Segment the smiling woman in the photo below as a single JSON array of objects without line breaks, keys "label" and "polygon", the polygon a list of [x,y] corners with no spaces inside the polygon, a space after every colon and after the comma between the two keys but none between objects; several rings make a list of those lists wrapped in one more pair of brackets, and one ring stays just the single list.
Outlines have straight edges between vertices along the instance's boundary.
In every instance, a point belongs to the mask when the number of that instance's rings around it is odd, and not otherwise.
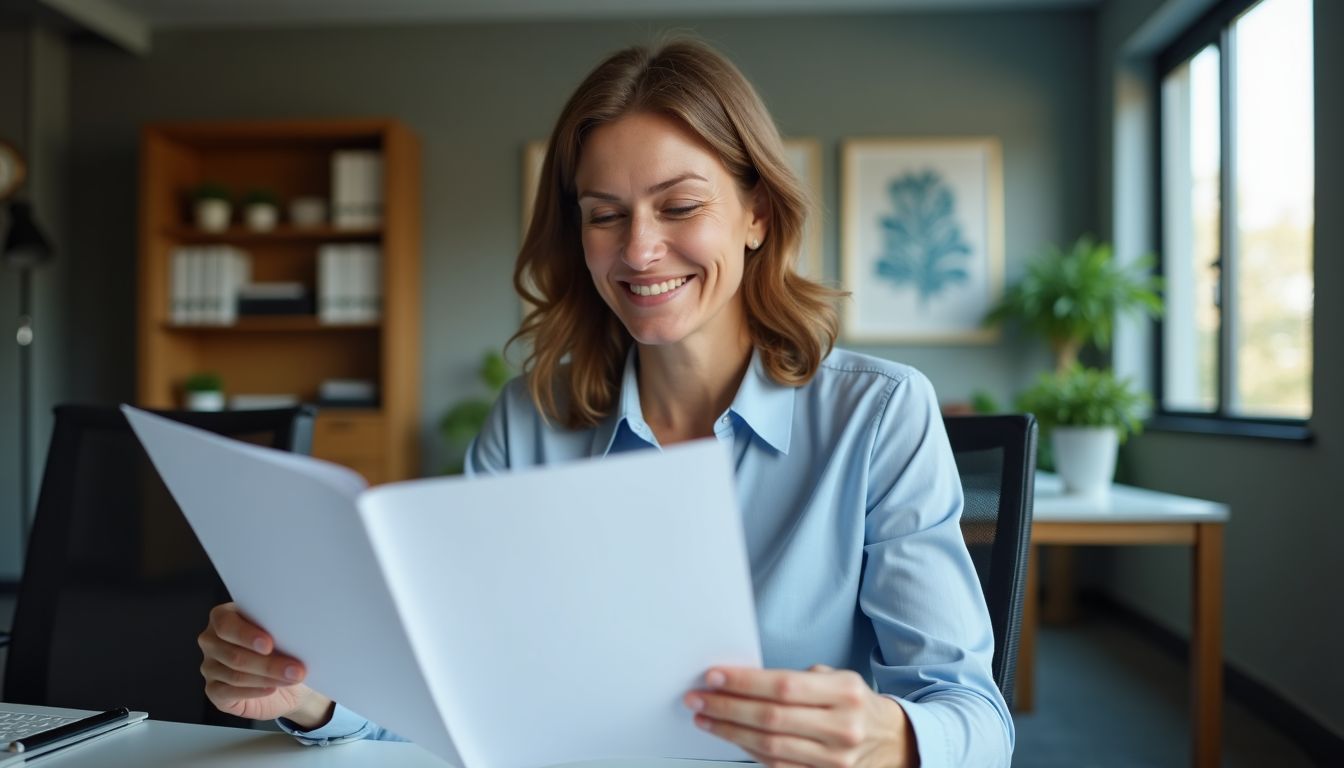
[{"label": "smiling woman", "polygon": [[[993,635],[979,582],[961,534],[962,490],[932,387],[917,370],[835,348],[837,293],[794,272],[807,206],[766,109],[742,74],[720,54],[700,43],[683,41],[617,52],[590,74],[565,106],[548,145],[531,224],[519,256],[514,283],[532,307],[516,337],[531,346],[524,376],[508,383],[465,459],[468,474],[490,474],[713,437],[731,454],[753,584],[764,669],[714,666],[681,700],[695,724],[771,766],[1007,766],[1014,745],[1011,718],[991,674]],[[280,725],[308,744],[396,737],[302,685],[302,663],[275,654],[269,636],[225,605],[201,639],[216,704],[284,718]],[[629,548],[658,547],[658,541],[629,541]],[[620,677],[623,670],[609,667],[591,674]]]}]

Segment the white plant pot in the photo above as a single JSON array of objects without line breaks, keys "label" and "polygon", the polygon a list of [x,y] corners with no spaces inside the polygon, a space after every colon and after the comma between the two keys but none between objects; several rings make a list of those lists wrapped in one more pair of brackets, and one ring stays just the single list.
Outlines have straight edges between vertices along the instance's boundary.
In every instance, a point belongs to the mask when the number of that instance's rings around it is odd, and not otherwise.
[{"label": "white plant pot", "polygon": [[196,226],[202,230],[212,232],[221,232],[228,228],[232,214],[231,205],[228,201],[216,199],[205,199],[196,201],[194,211]]},{"label": "white plant pot", "polygon": [[1052,443],[1055,467],[1069,493],[1084,495],[1103,495],[1108,492],[1114,476],[1119,438],[1118,430],[1113,427],[1057,427],[1052,428]]},{"label": "white plant pot", "polygon": [[274,229],[278,221],[278,208],[274,205],[267,203],[255,203],[247,206],[244,212],[244,218],[247,228],[254,231],[269,231]]},{"label": "white plant pot", "polygon": [[185,406],[187,410],[198,411],[221,411],[225,409],[225,397],[223,391],[188,391],[185,397]]}]

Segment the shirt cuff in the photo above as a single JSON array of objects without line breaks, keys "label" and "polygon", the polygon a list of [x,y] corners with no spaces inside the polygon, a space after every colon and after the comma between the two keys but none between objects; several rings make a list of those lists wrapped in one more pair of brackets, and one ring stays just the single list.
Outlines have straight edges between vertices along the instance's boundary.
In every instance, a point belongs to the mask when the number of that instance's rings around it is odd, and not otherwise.
[{"label": "shirt cuff", "polygon": [[952,768],[951,755],[953,751],[948,748],[946,728],[937,715],[936,708],[914,702],[889,694],[880,694],[893,700],[903,709],[915,735],[920,768]]},{"label": "shirt cuff", "polygon": [[368,738],[374,727],[368,720],[337,703],[334,707],[331,719],[324,725],[310,731],[304,731],[291,721],[280,717],[275,721],[280,729],[296,738],[300,743],[311,746],[325,746]]}]

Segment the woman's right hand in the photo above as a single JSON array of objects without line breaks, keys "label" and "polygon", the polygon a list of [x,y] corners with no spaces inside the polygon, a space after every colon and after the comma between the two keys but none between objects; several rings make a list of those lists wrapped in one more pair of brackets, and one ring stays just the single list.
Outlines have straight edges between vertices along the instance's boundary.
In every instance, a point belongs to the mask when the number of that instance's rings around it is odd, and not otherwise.
[{"label": "woman's right hand", "polygon": [[230,602],[212,608],[208,625],[197,638],[203,653],[201,672],[206,682],[205,691],[208,698],[221,712],[249,719],[267,720],[284,716],[305,730],[312,730],[329,722],[334,706],[332,700],[302,684],[307,672],[303,663],[294,658],[275,653],[274,641],[269,634],[242,616],[235,603]]}]

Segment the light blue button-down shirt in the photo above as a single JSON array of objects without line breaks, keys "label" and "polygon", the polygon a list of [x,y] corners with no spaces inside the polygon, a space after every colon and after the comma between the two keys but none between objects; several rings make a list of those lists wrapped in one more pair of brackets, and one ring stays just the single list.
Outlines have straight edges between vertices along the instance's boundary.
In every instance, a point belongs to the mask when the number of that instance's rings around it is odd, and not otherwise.
[{"label": "light blue button-down shirt", "polygon": [[[733,447],[737,493],[752,573],[764,664],[771,668],[804,669],[817,663],[859,671],[881,692],[898,699],[911,720],[923,766],[1008,766],[1015,736],[1008,709],[991,676],[993,636],[981,589],[959,527],[963,501],[960,483],[931,384],[916,369],[836,348],[806,386],[794,388],[772,382],[756,353],[729,409],[714,424],[717,438]],[[632,351],[625,368],[619,399],[612,413],[595,428],[568,431],[541,418],[521,378],[508,384],[467,456],[467,473],[491,473],[635,450],[658,449],[657,439],[643,417],[637,386],[637,354]],[[306,734],[285,727],[306,743],[332,743],[359,738],[399,738],[340,706],[329,724]]]}]

